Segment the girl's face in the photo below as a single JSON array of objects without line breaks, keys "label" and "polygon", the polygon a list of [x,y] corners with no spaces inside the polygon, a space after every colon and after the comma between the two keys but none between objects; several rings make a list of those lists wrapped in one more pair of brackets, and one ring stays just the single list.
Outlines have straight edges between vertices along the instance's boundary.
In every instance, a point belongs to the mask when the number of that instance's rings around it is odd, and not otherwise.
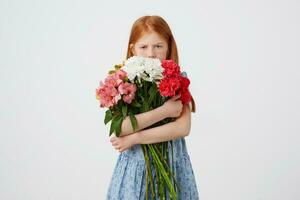
[{"label": "girl's face", "polygon": [[152,58],[157,58],[161,61],[165,59],[166,59],[167,54],[168,50],[168,45],[167,43],[160,35],[153,31],[151,31],[142,36],[132,47],[133,54],[136,56],[140,56]]}]

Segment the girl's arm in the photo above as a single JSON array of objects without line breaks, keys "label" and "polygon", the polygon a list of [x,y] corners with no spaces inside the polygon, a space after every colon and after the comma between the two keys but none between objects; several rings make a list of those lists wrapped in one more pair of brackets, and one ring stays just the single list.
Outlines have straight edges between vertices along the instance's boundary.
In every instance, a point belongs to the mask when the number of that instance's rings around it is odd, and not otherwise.
[{"label": "girl's arm", "polygon": [[[135,115],[137,122],[137,126],[135,132],[136,132],[150,126],[155,123],[164,119],[167,117],[165,112],[164,111],[163,106],[160,106],[150,111]],[[131,124],[130,117],[128,116],[123,120],[121,128],[120,136],[125,136],[134,133],[134,131]]]},{"label": "girl's arm", "polygon": [[170,99],[161,106],[150,111],[143,113],[135,115],[135,116],[137,120],[137,129],[134,131],[131,124],[130,117],[128,116],[123,120],[121,128],[120,136],[124,136],[137,132],[158,122],[168,117],[177,117],[181,114],[182,108],[181,101],[177,99],[179,99],[180,95],[178,95]]},{"label": "girl's arm", "polygon": [[166,141],[176,139],[180,137],[184,137],[189,135],[191,126],[191,111],[189,105],[184,105],[181,115],[175,121],[156,127],[140,131],[127,136],[122,137],[118,138],[113,136],[110,140],[113,146],[120,152],[124,151],[132,146],[136,144],[148,144]]},{"label": "girl's arm", "polygon": [[161,126],[155,127],[150,129],[142,130],[138,132],[136,132],[135,139],[135,144],[148,144],[167,141],[179,138],[180,137],[184,137],[189,135],[191,124],[191,114],[190,109],[188,105],[184,105],[182,113],[181,116],[174,121]]}]

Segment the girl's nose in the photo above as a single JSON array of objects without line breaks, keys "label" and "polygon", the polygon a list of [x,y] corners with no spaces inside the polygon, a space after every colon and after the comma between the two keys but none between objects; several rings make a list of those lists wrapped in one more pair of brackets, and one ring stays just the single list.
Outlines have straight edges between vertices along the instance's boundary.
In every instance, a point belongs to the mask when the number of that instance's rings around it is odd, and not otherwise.
[{"label": "girl's nose", "polygon": [[154,49],[150,47],[147,52],[147,57],[151,58],[155,58],[155,54]]}]

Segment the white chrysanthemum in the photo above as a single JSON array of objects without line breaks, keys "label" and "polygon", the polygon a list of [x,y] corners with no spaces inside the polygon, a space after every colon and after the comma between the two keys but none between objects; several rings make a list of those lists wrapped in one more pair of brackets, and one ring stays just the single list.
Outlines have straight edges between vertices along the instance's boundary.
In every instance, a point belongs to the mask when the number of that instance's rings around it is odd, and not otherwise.
[{"label": "white chrysanthemum", "polygon": [[131,57],[126,60],[122,69],[127,72],[127,77],[128,75],[129,80],[133,81],[137,76],[138,80],[143,79],[150,82],[162,79],[163,77],[162,73],[163,71],[160,60],[158,59],[149,58],[138,56],[135,56]]}]

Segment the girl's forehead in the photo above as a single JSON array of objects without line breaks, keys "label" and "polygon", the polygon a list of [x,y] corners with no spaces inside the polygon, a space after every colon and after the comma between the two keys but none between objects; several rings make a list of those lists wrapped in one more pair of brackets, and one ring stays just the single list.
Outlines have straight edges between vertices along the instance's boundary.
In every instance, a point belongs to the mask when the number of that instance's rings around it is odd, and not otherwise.
[{"label": "girl's forehead", "polygon": [[150,42],[156,43],[160,43],[161,41],[161,43],[166,42],[163,37],[161,37],[158,33],[151,31],[152,32],[147,32],[142,35],[137,41],[137,43]]}]

